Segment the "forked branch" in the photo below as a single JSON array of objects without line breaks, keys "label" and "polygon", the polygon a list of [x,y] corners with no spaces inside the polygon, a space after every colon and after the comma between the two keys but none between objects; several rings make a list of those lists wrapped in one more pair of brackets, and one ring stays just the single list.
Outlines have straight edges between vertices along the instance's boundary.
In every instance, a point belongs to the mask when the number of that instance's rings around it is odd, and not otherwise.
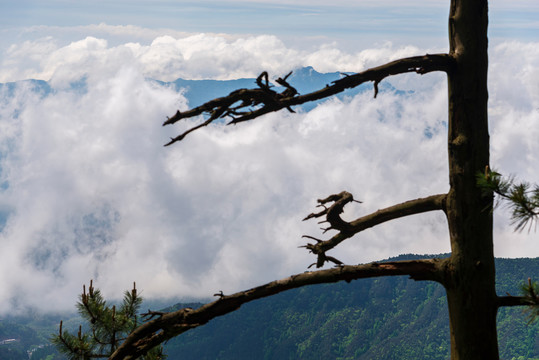
[{"label": "forked branch", "polygon": [[[323,228],[324,232],[332,229],[342,231],[347,231],[351,230],[351,224],[343,220],[340,215],[343,211],[345,205],[350,202],[355,202],[360,203],[362,201],[354,200],[353,195],[345,191],[340,193],[331,195],[324,199],[318,199],[319,207],[323,207],[323,210],[317,213],[312,213],[303,219],[303,221],[313,218],[317,218],[325,216],[326,220],[319,223],[329,222],[329,227]],[[325,205],[332,202],[333,204],[329,206]]]},{"label": "forked branch", "polygon": [[346,76],[319,90],[303,95],[299,95],[295,88],[286,81],[290,74],[275,81],[285,89],[281,92],[274,91],[269,83],[267,72],[263,72],[257,79],[258,88],[252,89],[240,89],[232,92],[227,96],[215,99],[197,107],[184,112],[177,111],[176,114],[166,120],[163,125],[173,124],[183,119],[194,117],[204,114],[209,114],[208,119],[196,126],[171,139],[165,146],[181,141],[186,135],[219,119],[231,118],[228,124],[235,124],[254,119],[268,113],[278,111],[285,108],[292,112],[292,106],[323,99],[370,81],[374,82],[375,98],[378,92],[378,84],[388,76],[412,72],[423,74],[435,71],[441,71],[450,72],[453,67],[454,59],[448,54],[429,54],[425,55],[400,59],[362,72]]},{"label": "forked branch", "polygon": [[[406,216],[437,210],[445,210],[446,194],[440,194],[408,201],[383,209],[349,222],[345,221],[339,216],[346,204],[350,202],[355,201],[350,193],[344,191],[340,193],[318,201],[324,208],[321,212],[309,214],[304,220],[325,216],[326,220],[319,223],[327,222],[331,226],[321,229],[325,232],[329,230],[336,230],[339,232],[328,240],[323,240],[317,239],[311,236],[303,236],[316,241],[314,244],[310,243],[304,246],[311,252],[317,255],[316,267],[321,267],[327,262],[341,263],[337,259],[327,256],[326,252],[339,244],[343,241],[362,231],[388,221]],[[325,205],[329,202],[334,202],[331,206]]]},{"label": "forked branch", "polygon": [[188,308],[164,314],[138,327],[111,356],[108,360],[125,360],[136,359],[157,345],[186,331],[204,324],[214,318],[234,311],[247,302],[266,297],[288,290],[301,287],[307,285],[338,282],[343,280],[348,282],[355,279],[385,276],[407,275],[416,280],[427,280],[442,281],[446,260],[434,259],[427,260],[419,260],[377,263],[352,266],[341,266],[330,269],[298,274],[245,291],[230,295],[223,295],[217,300],[195,310]]}]

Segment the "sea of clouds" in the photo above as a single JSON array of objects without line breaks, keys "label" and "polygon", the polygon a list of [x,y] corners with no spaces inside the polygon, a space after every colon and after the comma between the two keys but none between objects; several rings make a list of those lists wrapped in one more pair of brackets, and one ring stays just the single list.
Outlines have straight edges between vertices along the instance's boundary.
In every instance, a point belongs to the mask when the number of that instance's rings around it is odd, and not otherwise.
[{"label": "sea of clouds", "polygon": [[[52,36],[11,44],[0,57],[0,83],[34,78],[48,80],[54,91],[46,96],[33,90],[29,82],[19,82],[14,90],[0,92],[0,212],[6,219],[0,234],[0,313],[30,307],[51,311],[72,309],[78,293],[90,279],[110,297],[119,297],[135,280],[144,297],[206,298],[218,290],[230,293],[305,270],[316,259],[298,246],[305,244],[304,234],[324,238],[315,222],[300,221],[315,208],[317,199],[346,189],[364,203],[349,205],[343,217],[351,219],[399,202],[448,191],[446,141],[447,92],[445,78],[439,74],[400,76],[385,80],[407,93],[384,92],[374,99],[371,92],[340,100],[332,98],[308,113],[278,112],[239,126],[214,125],[195,132],[184,141],[166,149],[163,144],[197,120],[169,127],[160,126],[166,117],[197,104],[188,104],[182,93],[146,80],[203,79],[229,79],[257,76],[263,69],[278,77],[297,67],[312,66],[320,72],[358,71],[401,57],[441,50],[386,44],[378,49],[363,49],[351,54],[328,44],[312,51],[293,50],[274,36],[234,37],[198,34],[180,37],[157,36],[150,42],[109,43],[106,38],[86,37],[66,44]],[[538,184],[539,124],[539,43],[503,42],[490,49],[490,126],[493,168]],[[404,253],[441,253],[450,251],[444,215],[431,213],[388,223],[364,232],[342,244],[330,254],[350,265],[377,260]],[[495,215],[495,253],[501,257],[539,257],[537,232],[513,233],[504,209]],[[83,90],[71,85],[83,81]]]}]

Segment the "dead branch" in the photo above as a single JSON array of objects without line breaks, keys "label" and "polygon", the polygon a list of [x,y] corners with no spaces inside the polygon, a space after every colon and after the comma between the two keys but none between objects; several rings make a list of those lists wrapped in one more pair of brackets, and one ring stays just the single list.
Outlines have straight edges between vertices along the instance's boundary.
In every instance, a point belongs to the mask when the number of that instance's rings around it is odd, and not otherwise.
[{"label": "dead branch", "polygon": [[535,305],[537,304],[533,302],[527,297],[523,296],[514,296],[508,295],[506,296],[501,296],[497,298],[497,306],[500,307],[526,306]]},{"label": "dead branch", "polygon": [[181,134],[171,139],[165,146],[168,146],[183,139],[186,135],[219,119],[232,118],[227,124],[235,124],[254,119],[268,113],[277,111],[285,108],[292,112],[292,107],[301,104],[326,98],[370,81],[374,82],[375,88],[375,98],[378,93],[378,84],[388,76],[412,72],[423,74],[435,71],[451,72],[455,60],[448,54],[429,54],[425,55],[400,59],[362,72],[346,76],[319,90],[303,95],[299,95],[295,88],[290,85],[287,80],[291,73],[275,81],[285,89],[279,93],[270,88],[267,72],[263,72],[256,80],[258,88],[254,89],[240,89],[232,92],[227,96],[215,99],[197,107],[183,112],[177,111],[176,114],[166,120],[163,125],[174,124],[180,120],[197,116],[208,113],[209,118],[202,123],[187,130]]},{"label": "dead branch", "polygon": [[[340,216],[345,205],[350,202],[355,201],[351,194],[344,191],[339,194],[329,196],[328,198],[317,201],[325,208],[321,212],[309,214],[304,220],[317,217],[326,216],[326,220],[330,225],[330,227],[322,230],[326,231],[332,229],[340,231],[328,240],[323,241],[310,236],[304,235],[304,237],[316,240],[315,244],[310,243],[303,246],[318,257],[316,264],[318,268],[323,266],[325,262],[329,261],[337,263],[325,253],[343,241],[364,230],[388,221],[402,217],[437,210],[445,210],[446,194],[440,194],[418,199],[412,200],[383,209],[349,222],[344,221]],[[324,204],[334,201],[334,204],[329,207]]]},{"label": "dead branch", "polygon": [[143,355],[152,348],[175,336],[206,323],[212,319],[236,310],[245,303],[292,289],[314,284],[332,283],[344,280],[348,282],[355,279],[388,276],[407,275],[416,280],[426,280],[443,281],[445,260],[434,259],[418,260],[368,264],[352,266],[341,266],[330,269],[298,274],[257,287],[230,295],[224,295],[220,299],[205,305],[195,310],[191,309],[181,309],[161,316],[143,324],[134,331],[110,357],[109,360],[126,360],[135,359]]},{"label": "dead branch", "polygon": [[[350,224],[341,219],[340,215],[343,211],[345,205],[350,202],[356,202],[360,203],[362,201],[354,200],[353,195],[345,191],[341,192],[342,193],[331,195],[324,199],[318,199],[318,207],[322,207],[325,209],[317,213],[312,213],[303,219],[303,221],[313,218],[323,217],[325,214],[326,220],[320,223],[327,222],[331,225],[327,228],[323,228],[324,232],[334,229],[335,230],[344,231],[349,230]],[[332,202],[334,203],[327,208],[326,204]]]}]

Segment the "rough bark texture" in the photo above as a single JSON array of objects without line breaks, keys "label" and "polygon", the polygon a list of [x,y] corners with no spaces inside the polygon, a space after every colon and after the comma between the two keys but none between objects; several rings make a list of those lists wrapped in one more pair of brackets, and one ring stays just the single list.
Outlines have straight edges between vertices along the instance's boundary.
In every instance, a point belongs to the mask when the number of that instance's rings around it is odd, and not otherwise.
[{"label": "rough bark texture", "polygon": [[487,28],[488,20],[486,0],[452,0],[451,5],[449,23],[450,53],[456,63],[454,71],[448,72],[449,101],[448,153],[449,157],[450,191],[447,198],[446,208],[452,251],[451,264],[446,285],[450,318],[451,360],[498,359],[496,324],[497,302],[495,291],[495,275],[492,234],[492,213],[485,210],[493,199],[484,196],[476,184],[476,173],[484,170],[489,163],[489,142],[487,108],[487,70],[488,66],[487,47]]}]

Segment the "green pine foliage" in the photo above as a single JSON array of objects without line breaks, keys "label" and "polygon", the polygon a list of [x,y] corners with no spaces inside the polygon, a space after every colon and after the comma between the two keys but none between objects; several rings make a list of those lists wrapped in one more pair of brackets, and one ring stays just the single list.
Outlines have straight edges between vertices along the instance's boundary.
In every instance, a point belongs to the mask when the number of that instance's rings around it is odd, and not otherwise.
[{"label": "green pine foliage", "polygon": [[[477,185],[484,190],[485,195],[490,196],[493,192],[497,197],[495,203],[495,207],[503,202],[511,209],[511,224],[515,227],[515,231],[521,231],[527,227],[529,231],[537,221],[539,214],[539,186],[530,184],[526,182],[516,182],[514,176],[504,177],[496,171],[492,170],[487,166],[484,173],[477,173]],[[520,289],[520,294],[525,298],[524,303],[528,305],[529,321],[533,322],[539,319],[539,290],[538,285],[529,278],[528,283],[523,284]]]},{"label": "green pine foliage", "polygon": [[530,184],[526,182],[516,182],[514,176],[504,177],[498,172],[491,170],[487,166],[484,173],[477,174],[477,183],[479,187],[483,188],[486,194],[494,193],[498,196],[494,205],[499,205],[502,201],[511,209],[511,223],[515,228],[516,231],[521,231],[527,227],[531,228],[536,221],[539,215],[539,186]]},{"label": "green pine foliage", "polygon": [[525,298],[524,302],[529,305],[527,311],[529,315],[529,323],[539,320],[539,286],[537,282],[532,282],[531,278],[528,278],[528,283],[521,286],[521,292]]},{"label": "green pine foliage", "polygon": [[[85,286],[77,304],[78,313],[87,324],[87,332],[80,326],[77,334],[73,335],[69,331],[63,330],[63,323],[60,322],[59,333],[53,336],[51,340],[58,350],[70,360],[85,360],[97,358],[108,358],[134,329],[140,325],[139,316],[139,309],[142,303],[142,298],[137,293],[135,285],[131,291],[126,291],[122,303],[117,307],[116,305],[108,306],[99,289],[94,288],[91,281],[87,294]],[[157,360],[166,359],[161,346],[158,346],[141,359],[146,360]]]}]

